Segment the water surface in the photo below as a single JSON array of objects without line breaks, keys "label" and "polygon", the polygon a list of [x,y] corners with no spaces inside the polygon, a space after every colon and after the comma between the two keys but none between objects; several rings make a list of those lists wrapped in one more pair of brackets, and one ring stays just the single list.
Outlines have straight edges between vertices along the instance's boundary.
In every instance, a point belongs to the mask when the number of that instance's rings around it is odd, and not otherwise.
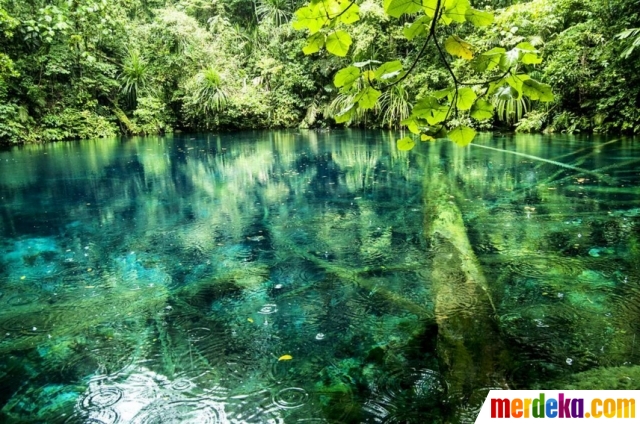
[{"label": "water surface", "polygon": [[633,140],[559,136],[484,136],[465,149],[446,142],[424,143],[411,152],[397,152],[391,133],[344,131],[336,132],[263,132],[222,135],[153,137],[28,146],[0,152],[0,416],[3,422],[91,423],[471,423],[491,388],[640,388],[636,336],[640,322],[640,145]]}]

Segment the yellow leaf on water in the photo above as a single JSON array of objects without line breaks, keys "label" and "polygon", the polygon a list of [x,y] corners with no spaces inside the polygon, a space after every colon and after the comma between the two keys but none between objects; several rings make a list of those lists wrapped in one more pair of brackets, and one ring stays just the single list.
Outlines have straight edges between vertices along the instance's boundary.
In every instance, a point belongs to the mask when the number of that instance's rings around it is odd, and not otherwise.
[{"label": "yellow leaf on water", "polygon": [[247,321],[251,323],[255,322],[254,321],[252,318],[247,318]]},{"label": "yellow leaf on water", "polygon": [[284,355],[278,358],[278,361],[284,361],[293,359],[294,358],[290,355],[286,354],[287,355]]},{"label": "yellow leaf on water", "polygon": [[25,276],[21,276],[20,279],[23,280],[27,277]]}]

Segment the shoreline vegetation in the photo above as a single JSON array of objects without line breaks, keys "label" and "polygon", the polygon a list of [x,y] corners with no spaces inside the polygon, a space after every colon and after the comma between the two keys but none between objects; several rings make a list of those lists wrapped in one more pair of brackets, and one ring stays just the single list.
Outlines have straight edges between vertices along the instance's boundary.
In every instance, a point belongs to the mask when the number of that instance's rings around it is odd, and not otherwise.
[{"label": "shoreline vegetation", "polygon": [[[372,107],[349,113],[348,127],[401,129],[420,98],[448,87],[453,72],[463,79],[471,76],[463,59],[440,62],[436,43],[421,50],[422,40],[410,30],[419,19],[406,12],[396,19],[389,11],[389,0],[359,0],[357,23],[348,27],[350,43],[343,58],[310,46],[307,32],[293,29],[306,2],[298,0],[72,0],[33,0],[17,1],[0,0],[0,145],[112,137],[120,135],[157,135],[176,131],[191,132],[283,128],[342,128],[335,120],[354,100],[335,85],[335,73],[353,63],[396,63],[411,71],[400,84],[389,84]],[[640,44],[640,10],[637,0],[538,0],[526,1],[490,0],[469,2],[477,10],[494,14],[492,26],[458,26],[456,32],[479,51],[526,45],[536,50],[535,60],[525,65],[528,76],[553,90],[553,101],[541,102],[508,90],[498,90],[490,98],[492,118],[474,122],[466,115],[450,117],[449,127],[466,126],[478,131],[627,134],[640,134],[640,76],[635,68]]]}]

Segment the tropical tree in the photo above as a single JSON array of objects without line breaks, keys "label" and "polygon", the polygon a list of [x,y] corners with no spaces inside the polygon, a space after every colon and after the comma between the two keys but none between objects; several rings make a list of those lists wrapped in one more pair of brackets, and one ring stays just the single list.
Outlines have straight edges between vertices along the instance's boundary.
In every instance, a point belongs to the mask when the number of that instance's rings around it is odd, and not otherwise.
[{"label": "tropical tree", "polygon": [[[426,141],[445,136],[462,146],[469,144],[477,132],[465,123],[448,128],[447,123],[453,118],[462,123],[467,117],[481,122],[492,117],[495,111],[490,99],[494,96],[513,98],[515,106],[524,104],[523,97],[533,101],[551,102],[554,98],[550,86],[534,79],[527,72],[529,67],[543,62],[538,49],[526,41],[519,42],[511,48],[495,47],[481,51],[464,39],[464,34],[469,32],[468,24],[479,29],[493,24],[494,16],[491,12],[473,8],[468,0],[425,0],[418,2],[411,0],[384,0],[384,10],[389,17],[397,19],[402,28],[402,35],[408,42],[418,42],[418,52],[412,61],[393,60],[382,63],[375,61],[355,62],[337,71],[333,81],[342,96],[344,108],[335,115],[335,122],[348,122],[363,111],[374,109],[385,91],[403,83],[424,58],[428,47],[435,47],[437,58],[449,74],[450,82],[444,89],[431,91],[416,99],[408,117],[400,121],[414,134],[397,141],[400,149],[407,150],[415,146],[414,136]],[[295,14],[294,29],[308,31],[307,43],[303,50],[305,54],[319,53],[322,48],[334,56],[347,57],[353,42],[350,29],[360,19],[360,8],[355,0],[316,0],[301,8]]]}]

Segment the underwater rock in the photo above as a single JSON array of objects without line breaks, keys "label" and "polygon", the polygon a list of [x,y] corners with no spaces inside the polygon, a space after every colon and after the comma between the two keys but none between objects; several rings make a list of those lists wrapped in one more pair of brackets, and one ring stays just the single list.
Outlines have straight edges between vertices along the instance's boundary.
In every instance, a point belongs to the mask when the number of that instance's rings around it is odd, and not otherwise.
[{"label": "underwater rock", "polygon": [[607,367],[591,369],[592,370],[574,374],[552,384],[553,388],[567,390],[640,390],[640,366],[623,366],[619,367]]}]

